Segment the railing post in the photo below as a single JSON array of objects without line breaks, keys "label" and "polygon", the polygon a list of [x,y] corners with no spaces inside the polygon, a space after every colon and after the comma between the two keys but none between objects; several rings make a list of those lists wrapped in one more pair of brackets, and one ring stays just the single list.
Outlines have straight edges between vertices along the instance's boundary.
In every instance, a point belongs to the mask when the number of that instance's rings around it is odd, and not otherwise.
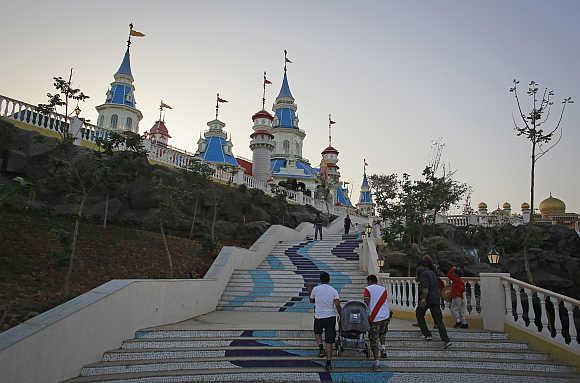
[{"label": "railing post", "polygon": [[481,314],[483,319],[483,327],[485,330],[496,331],[504,331],[505,311],[505,291],[502,282],[502,277],[510,277],[509,273],[480,273]]}]

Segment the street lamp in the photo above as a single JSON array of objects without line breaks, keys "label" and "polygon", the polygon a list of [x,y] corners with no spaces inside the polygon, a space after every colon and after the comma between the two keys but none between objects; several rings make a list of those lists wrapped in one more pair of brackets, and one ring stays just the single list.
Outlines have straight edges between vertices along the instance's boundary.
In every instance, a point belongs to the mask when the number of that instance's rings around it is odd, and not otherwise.
[{"label": "street lamp", "polygon": [[370,224],[367,224],[366,229],[367,236],[370,238],[372,234],[372,228]]},{"label": "street lamp", "polygon": [[489,263],[494,265],[499,264],[501,257],[501,255],[494,249],[492,249],[487,255]]},{"label": "street lamp", "polygon": [[385,263],[384,259],[380,259],[380,257],[377,261],[377,265],[379,269],[379,271],[383,272],[382,271],[383,266],[384,268],[384,263]]}]

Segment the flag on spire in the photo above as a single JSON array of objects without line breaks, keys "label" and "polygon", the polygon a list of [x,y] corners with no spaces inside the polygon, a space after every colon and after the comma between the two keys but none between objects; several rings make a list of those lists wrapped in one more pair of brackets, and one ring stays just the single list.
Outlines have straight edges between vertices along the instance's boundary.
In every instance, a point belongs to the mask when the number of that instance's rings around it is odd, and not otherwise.
[{"label": "flag on spire", "polygon": [[217,102],[222,103],[227,103],[228,101],[219,97],[219,93],[217,97]]},{"label": "flag on spire", "polygon": [[164,108],[171,109],[173,108],[167,104],[166,104],[162,101],[161,100],[160,107],[162,109]]},{"label": "flag on spire", "polygon": [[329,124],[331,125],[337,123],[329,118]]},{"label": "flag on spire", "polygon": [[272,82],[267,79],[266,76],[266,72],[264,72],[264,84],[272,84]]},{"label": "flag on spire", "polygon": [[363,159],[364,163],[364,166],[368,166],[368,164],[366,160],[367,159]]},{"label": "flag on spire", "polygon": [[145,35],[144,33],[137,31],[133,29],[130,30],[130,35],[136,37],[144,37]]}]

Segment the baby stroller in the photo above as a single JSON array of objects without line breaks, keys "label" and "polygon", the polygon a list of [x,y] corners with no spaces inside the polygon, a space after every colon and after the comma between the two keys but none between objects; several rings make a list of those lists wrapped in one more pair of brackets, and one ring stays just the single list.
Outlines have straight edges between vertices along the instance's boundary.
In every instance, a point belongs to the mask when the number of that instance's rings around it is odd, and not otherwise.
[{"label": "baby stroller", "polygon": [[338,357],[344,350],[351,350],[363,353],[369,358],[370,352],[370,345],[367,339],[366,334],[370,328],[368,307],[363,301],[349,301],[342,307],[339,322],[339,335],[337,339],[336,352]]}]

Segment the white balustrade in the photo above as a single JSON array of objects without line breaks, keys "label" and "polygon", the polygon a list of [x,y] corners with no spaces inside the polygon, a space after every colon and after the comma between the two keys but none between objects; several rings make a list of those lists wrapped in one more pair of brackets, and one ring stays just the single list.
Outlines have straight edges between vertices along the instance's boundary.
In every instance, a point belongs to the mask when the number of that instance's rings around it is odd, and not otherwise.
[{"label": "white balustrade", "polygon": [[[578,324],[575,319],[580,309],[580,301],[523,282],[510,277],[503,277],[502,282],[505,294],[505,320],[513,325],[541,338],[557,343],[562,347],[580,353],[580,345],[578,339]],[[515,292],[516,299],[515,304],[511,297]],[[527,309],[527,315],[525,315],[525,305]],[[546,303],[548,297],[550,305]]]}]

